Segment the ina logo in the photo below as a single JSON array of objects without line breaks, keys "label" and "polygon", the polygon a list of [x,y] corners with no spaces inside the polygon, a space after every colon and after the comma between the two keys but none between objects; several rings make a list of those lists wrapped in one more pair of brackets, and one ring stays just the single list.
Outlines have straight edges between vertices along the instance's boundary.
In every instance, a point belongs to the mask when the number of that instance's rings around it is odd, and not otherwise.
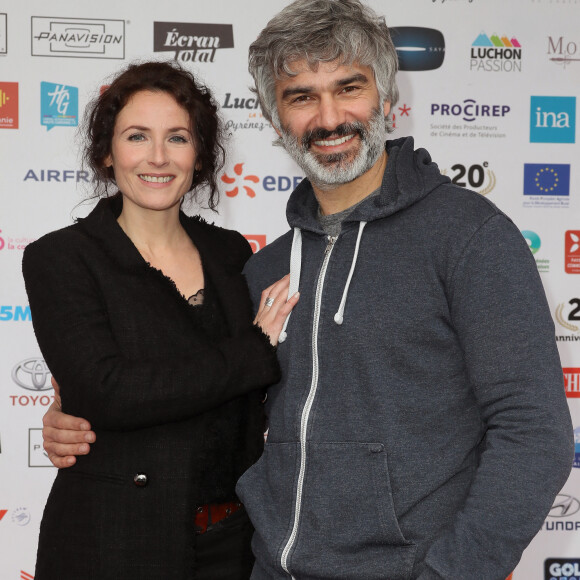
[{"label": "ina logo", "polygon": [[531,96],[530,119],[530,142],[539,143],[575,143],[576,97],[569,97]]},{"label": "ina logo", "polygon": [[46,126],[48,131],[57,126],[78,126],[78,88],[59,84],[45,82],[41,82],[41,124]]},{"label": "ina logo", "polygon": [[[244,182],[250,182],[256,185],[260,181],[258,176],[254,175],[247,175],[242,178],[243,170],[243,163],[239,163],[234,166],[234,177],[230,177],[229,175],[225,174],[221,176],[221,181],[229,185],[234,185],[233,188],[225,192],[228,197],[234,197],[238,195],[239,191],[238,183],[241,181]],[[254,190],[250,185],[242,185],[248,197],[253,198],[257,195]]]},{"label": "ina logo", "polygon": [[525,239],[532,253],[535,254],[540,248],[541,244],[541,240],[539,236],[535,232],[527,230],[523,230],[521,233]]}]

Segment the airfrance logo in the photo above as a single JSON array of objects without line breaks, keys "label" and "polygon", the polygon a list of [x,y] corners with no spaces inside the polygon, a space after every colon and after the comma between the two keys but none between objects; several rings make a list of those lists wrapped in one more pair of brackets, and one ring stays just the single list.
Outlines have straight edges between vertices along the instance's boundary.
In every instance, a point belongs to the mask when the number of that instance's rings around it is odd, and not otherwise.
[{"label": "airfrance logo", "polygon": [[88,19],[81,18],[41,17],[32,16],[31,20],[32,26],[32,45],[31,52],[32,56],[115,59],[125,59],[125,24],[123,20]]},{"label": "airfrance logo", "polygon": [[18,129],[19,123],[19,86],[17,82],[0,82],[0,128],[11,129]]},{"label": "airfrance logo", "polygon": [[3,56],[7,54],[7,13],[0,13],[0,56]]},{"label": "airfrance logo", "polygon": [[580,577],[580,559],[549,558],[545,560],[544,567],[544,580],[578,580]]},{"label": "airfrance logo", "polygon": [[172,22],[154,22],[154,52],[173,52],[175,60],[182,62],[214,62],[216,51],[221,48],[234,48],[233,33],[233,26],[224,24],[179,23]]},{"label": "airfrance logo", "polygon": [[522,47],[516,37],[509,38],[505,36],[500,37],[495,34],[489,37],[482,31],[472,44],[470,55],[470,70],[490,72],[494,71],[509,72],[521,72]]},{"label": "airfrance logo", "polygon": [[438,30],[430,28],[418,27],[394,27],[390,28],[391,37],[397,52],[399,63],[399,69],[403,71],[424,71],[437,69],[443,64],[445,53],[445,42],[443,34]]},{"label": "airfrance logo", "polygon": [[548,96],[532,96],[530,110],[530,142],[539,143],[575,143],[576,113],[576,97]]},{"label": "airfrance logo", "polygon": [[47,131],[57,126],[78,126],[78,88],[61,84],[41,82],[41,124],[47,127]]}]

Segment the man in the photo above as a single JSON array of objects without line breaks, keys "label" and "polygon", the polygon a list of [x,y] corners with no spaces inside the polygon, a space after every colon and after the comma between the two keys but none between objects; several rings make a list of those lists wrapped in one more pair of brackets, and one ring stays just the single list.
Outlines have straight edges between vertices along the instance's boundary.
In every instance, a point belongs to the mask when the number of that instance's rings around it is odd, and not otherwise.
[{"label": "man", "polygon": [[[384,21],[357,0],[296,0],[273,18],[250,48],[250,67],[263,111],[276,130],[282,144],[308,176],[289,197],[287,216],[292,230],[252,257],[245,270],[256,305],[266,309],[274,297],[259,293],[290,270],[290,295],[299,288],[302,296],[280,337],[279,356],[284,378],[268,392],[269,433],[263,457],[240,479],[237,490],[255,525],[253,579],[343,579],[504,580],[540,526],[570,471],[573,452],[572,430],[549,310],[534,261],[516,226],[485,198],[455,186],[441,174],[425,150],[414,150],[412,138],[384,142],[398,94],[394,78],[398,60]],[[71,432],[56,433],[49,425],[72,426],[54,413],[47,415],[46,438],[73,443],[79,438]],[[48,442],[47,450],[64,455],[77,449]]]}]

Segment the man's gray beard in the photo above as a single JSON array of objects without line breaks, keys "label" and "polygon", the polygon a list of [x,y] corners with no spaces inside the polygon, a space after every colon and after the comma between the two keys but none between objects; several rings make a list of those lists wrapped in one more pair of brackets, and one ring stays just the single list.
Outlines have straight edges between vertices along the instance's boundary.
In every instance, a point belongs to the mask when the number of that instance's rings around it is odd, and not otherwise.
[{"label": "man's gray beard", "polygon": [[320,189],[330,189],[353,181],[368,171],[376,162],[384,150],[386,135],[385,119],[382,110],[374,109],[367,127],[360,120],[348,125],[357,132],[360,138],[360,147],[354,158],[350,160],[351,152],[332,154],[315,154],[308,147],[308,143],[304,143],[283,127],[280,138],[283,146],[294,160],[302,169],[310,181]]}]

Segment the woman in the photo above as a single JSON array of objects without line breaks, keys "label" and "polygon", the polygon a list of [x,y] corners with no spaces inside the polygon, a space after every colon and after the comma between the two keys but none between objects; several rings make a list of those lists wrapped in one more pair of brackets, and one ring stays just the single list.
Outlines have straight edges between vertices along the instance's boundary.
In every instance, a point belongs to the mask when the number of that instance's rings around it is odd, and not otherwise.
[{"label": "woman", "polygon": [[[41,526],[35,579],[39,580],[176,579],[239,579],[249,577],[252,561],[249,544],[252,528],[234,490],[237,478],[260,456],[263,443],[262,388],[279,378],[274,346],[283,321],[297,301],[297,295],[286,302],[287,280],[267,290],[272,300],[262,306],[253,326],[249,296],[241,270],[251,251],[243,236],[182,214],[179,207],[188,192],[209,189],[208,205],[214,209],[217,202],[216,174],[222,165],[221,126],[212,96],[185,70],[165,62],[130,65],[91,106],[88,115],[86,159],[95,173],[101,199],[89,216],[26,247],[23,270],[37,342],[61,390],[63,411],[89,419],[98,437],[90,455],[80,457],[72,468],[59,471],[49,497]],[[119,190],[114,196],[106,195],[112,184]]]}]

